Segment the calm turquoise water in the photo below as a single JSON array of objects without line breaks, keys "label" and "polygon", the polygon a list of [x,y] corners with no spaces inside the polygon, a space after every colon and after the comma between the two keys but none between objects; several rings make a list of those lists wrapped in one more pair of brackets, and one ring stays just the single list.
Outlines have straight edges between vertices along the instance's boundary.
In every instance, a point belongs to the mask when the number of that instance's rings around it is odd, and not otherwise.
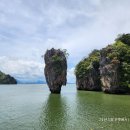
[{"label": "calm turquoise water", "polygon": [[[0,130],[130,130],[130,96],[125,95],[110,95],[97,92],[76,91],[75,85],[68,85],[62,88],[62,92],[61,95],[55,95],[50,93],[46,85],[1,85],[0,88]],[[120,119],[118,118],[123,118],[127,118],[127,121],[116,121]],[[114,121],[109,121],[110,118],[114,118]],[[104,118],[107,118],[106,122]],[[101,118],[103,118],[103,122]]]}]

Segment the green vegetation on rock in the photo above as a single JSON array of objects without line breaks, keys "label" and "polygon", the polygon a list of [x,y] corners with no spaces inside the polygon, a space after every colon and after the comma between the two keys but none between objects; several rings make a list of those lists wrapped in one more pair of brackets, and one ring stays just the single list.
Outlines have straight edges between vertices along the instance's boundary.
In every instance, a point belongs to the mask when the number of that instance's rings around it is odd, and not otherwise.
[{"label": "green vegetation on rock", "polygon": [[62,64],[60,63],[64,62],[66,56],[66,60],[68,58],[69,54],[68,54],[66,49],[61,50],[63,49],[58,49],[59,52],[61,52],[61,53],[57,53],[53,54],[52,58],[51,56],[51,61],[53,65],[53,67],[56,73],[59,75],[62,73]]},{"label": "green vegetation on rock", "polygon": [[100,52],[99,50],[95,50],[86,58],[85,58],[80,62],[79,63],[76,67],[75,70],[76,79],[77,89],[80,90],[98,91],[101,91],[101,86],[100,77],[99,68]]},{"label": "green vegetation on rock", "polygon": [[[54,62],[58,62],[56,63],[60,62],[64,60],[59,54],[54,54],[51,58],[53,59],[50,59]],[[59,51],[63,52],[64,55],[67,59],[69,55],[69,54],[66,49],[61,50],[63,49],[59,49]]]},{"label": "green vegetation on rock", "polygon": [[0,71],[0,84],[17,84],[17,82],[14,78],[9,75],[7,75]]},{"label": "green vegetation on rock", "polygon": [[114,44],[110,45],[108,45],[105,49],[104,47],[102,51],[104,51],[105,55],[110,62],[109,64],[114,65],[118,64],[119,66],[118,72],[119,76],[118,75],[119,79],[119,83],[118,83],[120,87],[128,87],[128,85],[130,82],[130,46],[120,41],[116,41]]},{"label": "green vegetation on rock", "polygon": [[50,90],[53,93],[60,93],[62,85],[66,85],[67,79],[66,77],[67,73],[67,61],[66,54],[67,54],[66,50],[56,49],[52,48],[52,49],[46,51],[45,56],[44,54],[45,66],[44,71],[46,80]]},{"label": "green vegetation on rock", "polygon": [[[94,75],[92,73],[95,71],[91,71],[95,68],[96,72],[99,71],[100,74],[98,75],[102,82],[103,90],[104,91],[111,93],[126,93],[129,91],[130,91],[128,88],[130,88],[130,34],[121,34],[123,35],[118,35],[118,36],[113,44],[106,47],[100,50],[101,51],[96,50],[92,51],[92,53],[86,58],[85,58],[79,62],[76,66],[75,71],[76,79],[82,88],[84,84],[80,83],[83,82],[86,82],[86,77],[90,76],[92,78],[86,83],[89,84],[88,82],[91,82],[91,79],[94,81],[96,81],[92,79],[95,79]],[[80,82],[79,81],[80,79]]]},{"label": "green vegetation on rock", "polygon": [[75,75],[76,75],[80,78],[84,78],[88,72],[88,71],[92,69],[93,66],[97,68],[99,67],[100,53],[100,51],[98,50],[93,50],[89,55],[87,58],[85,58],[76,65],[75,71]]},{"label": "green vegetation on rock", "polygon": [[116,37],[115,41],[120,41],[124,43],[125,44],[129,45],[130,47],[130,34],[119,34],[117,38]]}]

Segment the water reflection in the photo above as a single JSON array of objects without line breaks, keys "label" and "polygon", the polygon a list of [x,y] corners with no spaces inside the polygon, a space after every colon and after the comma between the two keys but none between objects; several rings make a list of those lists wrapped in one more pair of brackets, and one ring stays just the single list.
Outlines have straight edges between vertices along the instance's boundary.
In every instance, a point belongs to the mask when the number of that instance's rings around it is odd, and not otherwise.
[{"label": "water reflection", "polygon": [[119,95],[109,95],[99,92],[87,92],[79,91],[81,92],[77,92],[76,101],[77,106],[76,108],[77,118],[79,119],[78,124],[79,122],[80,126],[74,126],[79,129],[83,129],[104,130],[104,129],[117,130],[125,127],[129,127],[129,123],[127,122],[117,122],[103,121],[99,121],[100,118],[116,118],[125,117],[129,118],[129,115],[126,113],[129,113],[128,109],[127,109],[129,105],[127,102],[127,97],[125,96],[124,100],[123,97]]},{"label": "water reflection", "polygon": [[112,95],[95,92],[81,91],[75,91],[76,87],[71,85],[67,85],[62,91],[60,95],[56,95],[50,94],[49,96],[49,91],[47,90],[47,86],[43,87],[35,86],[29,86],[1,86],[0,93],[1,97],[0,102],[0,130],[9,130],[7,129],[16,130],[72,130],[91,130],[89,129],[98,130],[130,130],[130,122],[109,122],[107,121],[103,122],[99,121],[99,117],[110,117],[116,118],[121,117],[125,117],[130,119],[130,96],[126,95]]},{"label": "water reflection", "polygon": [[97,92],[92,92],[82,91],[78,91],[76,94],[76,103],[77,105],[76,110],[78,122],[80,125],[75,126],[75,128],[82,129],[91,130],[89,129],[98,130],[102,130],[102,125],[101,123],[100,125],[99,118],[103,110],[101,108],[103,102],[103,98],[101,93]]},{"label": "water reflection", "polygon": [[67,108],[65,99],[61,95],[51,94],[48,97],[48,98],[46,102],[43,106],[42,112],[40,118],[40,126],[41,130],[61,130],[65,128],[66,128],[67,114]]},{"label": "water reflection", "polygon": [[128,99],[125,95],[125,101],[122,96],[110,95],[108,95],[101,93],[81,91],[76,91],[78,92],[71,92],[67,93],[67,94],[63,92],[61,95],[50,94],[48,97],[47,101],[44,103],[40,117],[40,129],[43,130],[84,130],[82,129],[88,130],[92,129],[95,130],[99,130],[110,129],[114,128],[116,130],[116,128],[120,128],[129,127],[129,126],[128,122],[116,123],[118,122],[103,122],[99,121],[100,118],[105,117],[113,117],[115,118],[120,116],[124,116],[128,117],[129,109],[128,109],[130,105],[128,102],[129,100],[129,96]]}]

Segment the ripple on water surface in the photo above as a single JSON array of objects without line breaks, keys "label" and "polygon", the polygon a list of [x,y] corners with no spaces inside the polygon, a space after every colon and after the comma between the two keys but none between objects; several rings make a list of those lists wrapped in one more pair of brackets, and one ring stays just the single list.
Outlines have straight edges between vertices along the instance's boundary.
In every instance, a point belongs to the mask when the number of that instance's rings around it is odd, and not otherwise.
[{"label": "ripple on water surface", "polygon": [[56,94],[50,94],[50,93],[46,85],[1,85],[0,88],[0,130],[92,130],[130,130],[130,121],[119,121],[117,120],[111,121],[107,119],[114,118],[112,119],[121,118],[126,118],[130,120],[130,96],[126,95],[110,95],[99,92],[76,91],[76,87],[73,83],[62,88],[62,91],[60,95]]}]

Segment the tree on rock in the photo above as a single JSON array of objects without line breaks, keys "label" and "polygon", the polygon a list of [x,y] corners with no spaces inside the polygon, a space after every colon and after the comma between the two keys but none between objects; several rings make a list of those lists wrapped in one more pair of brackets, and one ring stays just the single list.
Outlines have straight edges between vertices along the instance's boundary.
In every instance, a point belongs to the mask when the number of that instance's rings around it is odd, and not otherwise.
[{"label": "tree on rock", "polygon": [[[114,44],[110,45],[109,45],[101,50],[100,68],[100,72],[102,84],[103,91],[107,93],[130,93],[129,85],[130,83],[130,46],[122,41],[121,40],[117,40]],[[126,39],[126,41],[128,40],[130,39]]]},{"label": "tree on rock", "polygon": [[89,56],[85,58],[77,64],[75,69],[76,81],[77,89],[80,90],[96,91],[101,91],[100,75],[99,68],[100,52],[99,50],[93,50],[89,55]]},{"label": "tree on rock", "polygon": [[17,84],[17,83],[16,79],[8,74],[6,74],[0,71],[0,84]]},{"label": "tree on rock", "polygon": [[62,85],[66,85],[67,80],[66,75],[67,77],[67,61],[66,57],[68,54],[67,55],[66,51],[58,49],[56,49],[52,48],[52,49],[46,51],[45,55],[44,56],[45,64],[45,68],[44,70],[46,81],[48,85],[51,92],[52,93],[60,93]]},{"label": "tree on rock", "polygon": [[125,44],[129,45],[130,47],[130,34],[129,33],[127,34],[119,34],[117,38],[116,37],[115,41],[120,41],[124,43]]}]

